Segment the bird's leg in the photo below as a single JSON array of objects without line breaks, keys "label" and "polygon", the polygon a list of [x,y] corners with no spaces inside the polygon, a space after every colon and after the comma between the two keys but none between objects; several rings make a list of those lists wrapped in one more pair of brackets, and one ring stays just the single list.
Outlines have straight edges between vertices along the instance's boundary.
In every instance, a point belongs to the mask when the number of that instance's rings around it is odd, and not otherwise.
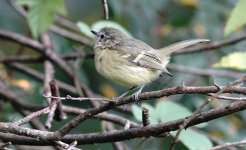
[{"label": "bird's leg", "polygon": [[139,106],[140,104],[138,103],[139,97],[138,99],[139,94],[143,91],[142,90],[145,86],[146,85],[142,85],[138,91],[137,91],[132,95],[135,101]]},{"label": "bird's leg", "polygon": [[129,89],[127,91],[116,98],[115,101],[117,101],[124,97],[125,96],[130,92],[138,86],[134,86]]}]

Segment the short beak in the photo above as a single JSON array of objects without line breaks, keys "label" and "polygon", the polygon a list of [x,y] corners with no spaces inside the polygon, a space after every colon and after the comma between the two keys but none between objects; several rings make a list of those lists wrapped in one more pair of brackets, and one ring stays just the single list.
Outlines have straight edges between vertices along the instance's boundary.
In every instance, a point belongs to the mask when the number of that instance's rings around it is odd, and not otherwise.
[{"label": "short beak", "polygon": [[91,30],[92,33],[97,36],[98,34],[98,32]]}]

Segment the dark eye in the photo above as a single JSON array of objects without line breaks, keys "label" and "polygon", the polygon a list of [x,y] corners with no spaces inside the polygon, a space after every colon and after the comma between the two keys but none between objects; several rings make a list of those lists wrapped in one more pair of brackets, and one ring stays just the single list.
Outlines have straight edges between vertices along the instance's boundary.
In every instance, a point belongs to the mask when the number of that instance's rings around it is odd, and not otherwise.
[{"label": "dark eye", "polygon": [[105,37],[104,34],[101,34],[100,37],[102,39]]}]

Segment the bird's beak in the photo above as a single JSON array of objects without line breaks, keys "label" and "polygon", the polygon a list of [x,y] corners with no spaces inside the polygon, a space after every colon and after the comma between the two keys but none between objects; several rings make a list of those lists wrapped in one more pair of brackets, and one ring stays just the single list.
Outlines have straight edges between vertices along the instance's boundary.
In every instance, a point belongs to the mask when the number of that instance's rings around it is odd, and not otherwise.
[{"label": "bird's beak", "polygon": [[92,33],[96,36],[98,36],[98,32],[91,30]]}]

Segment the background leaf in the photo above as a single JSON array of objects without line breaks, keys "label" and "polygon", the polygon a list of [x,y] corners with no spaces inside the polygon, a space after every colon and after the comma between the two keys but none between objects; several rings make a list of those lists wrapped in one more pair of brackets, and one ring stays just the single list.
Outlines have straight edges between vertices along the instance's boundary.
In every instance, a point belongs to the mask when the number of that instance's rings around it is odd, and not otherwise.
[{"label": "background leaf", "polygon": [[149,114],[149,118],[150,124],[155,124],[159,123],[159,117],[156,113],[156,112],[155,108],[150,105],[146,103],[145,103],[141,105],[141,107],[137,105],[132,105],[132,110],[134,118],[138,120],[140,122],[142,122],[142,109],[144,106],[147,110],[148,109]]},{"label": "background leaf", "polygon": [[193,113],[186,108],[172,101],[168,100],[165,98],[166,99],[159,101],[161,102],[158,102],[156,106],[156,110],[159,115],[161,122],[166,122],[182,118],[186,117],[192,114]]},{"label": "background leaf", "polygon": [[[208,137],[200,133],[194,131],[190,129],[185,129],[187,130],[182,131],[179,137],[179,140],[190,150],[206,150],[212,147],[213,146],[212,142],[208,139]],[[171,135],[174,136],[176,135],[176,130],[175,132],[171,132]]]},{"label": "background leaf", "polygon": [[63,0],[51,0],[53,1],[45,0],[41,0],[43,1],[38,1],[35,3],[33,3],[33,5],[29,11],[27,17],[29,25],[31,29],[32,35],[36,38],[42,33],[47,30],[47,29],[53,22],[53,18],[55,13],[58,12],[62,14],[66,14],[66,12],[64,2]]},{"label": "background leaf", "polygon": [[93,24],[91,27],[92,30],[99,31],[101,28],[106,27],[113,27],[118,29],[129,37],[132,37],[132,35],[123,27],[119,24],[115,22],[112,21],[102,20],[100,21],[99,21]]},{"label": "background leaf", "polygon": [[246,24],[246,17],[245,13],[246,9],[246,1],[244,0],[239,0],[233,10],[227,23],[224,31],[224,35],[226,36],[240,27]]},{"label": "background leaf", "polygon": [[221,60],[213,65],[213,67],[218,68],[226,68],[240,70],[246,70],[246,52],[233,52],[235,53],[230,53],[230,54],[225,56],[221,58]]},{"label": "background leaf", "polygon": [[92,38],[96,37],[91,33],[91,30],[89,26],[87,26],[89,25],[85,23],[80,21],[81,22],[77,22],[77,24],[76,24],[79,28],[82,33],[87,36]]},{"label": "background leaf", "polygon": [[[192,112],[185,107],[177,103],[172,101],[165,98],[161,98],[159,102],[156,105],[156,112],[158,115],[160,121],[162,122],[166,122],[175,120],[187,117],[188,116],[192,115]],[[208,124],[206,123],[202,123],[197,125],[196,126],[196,127],[201,128],[205,127]]]},{"label": "background leaf", "polygon": [[77,25],[82,33],[87,36],[92,38],[96,38],[95,37],[91,32],[91,30],[98,31],[102,28],[105,27],[113,27],[118,29],[129,37],[132,37],[132,35],[123,27],[119,24],[115,22],[111,21],[103,20],[101,21],[95,22],[91,27],[91,29],[86,23],[82,22],[77,22]]}]

